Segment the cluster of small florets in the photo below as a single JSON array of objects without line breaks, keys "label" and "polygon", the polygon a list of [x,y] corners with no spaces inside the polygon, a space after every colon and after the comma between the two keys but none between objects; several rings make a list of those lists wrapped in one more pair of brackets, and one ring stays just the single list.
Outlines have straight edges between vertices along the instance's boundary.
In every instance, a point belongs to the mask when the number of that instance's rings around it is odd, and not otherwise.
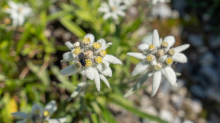
[{"label": "cluster of small florets", "polygon": [[152,44],[148,46],[150,47],[148,48],[149,52],[146,59],[147,59],[147,61],[152,63],[153,66],[154,64],[154,69],[156,70],[160,70],[163,66],[172,65],[173,61],[172,57],[175,53],[176,52],[172,49],[168,49],[168,42],[162,42],[160,47],[157,48],[157,47]]},{"label": "cluster of small florets", "polygon": [[90,38],[87,38],[85,37],[82,42],[76,42],[73,44],[74,48],[72,52],[73,54],[78,55],[78,59],[77,57],[78,62],[76,62],[75,66],[78,70],[79,69],[82,67],[87,67],[94,66],[103,62],[103,56],[104,58],[107,52],[105,51],[107,50],[102,50],[101,47],[102,47],[100,43],[98,42],[94,42],[91,46],[91,42]]}]

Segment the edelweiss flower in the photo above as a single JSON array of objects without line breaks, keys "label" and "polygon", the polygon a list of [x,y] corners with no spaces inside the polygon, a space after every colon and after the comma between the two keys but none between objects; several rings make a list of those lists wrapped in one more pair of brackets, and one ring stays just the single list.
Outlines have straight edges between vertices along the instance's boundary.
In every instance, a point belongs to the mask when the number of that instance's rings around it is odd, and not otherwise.
[{"label": "edelweiss flower", "polygon": [[183,54],[179,52],[181,52],[189,47],[189,43],[175,48],[169,49],[174,45],[175,41],[175,40],[173,36],[169,36],[165,37],[164,41],[160,40],[159,39],[159,35],[157,30],[154,30],[153,35],[153,39],[151,45],[146,44],[142,44],[138,46],[139,51],[140,50],[144,52],[142,53],[132,53],[134,52],[126,53],[129,55],[137,58],[142,60],[134,69],[132,73],[132,77],[138,74],[148,72],[152,72],[153,74],[153,84],[152,88],[151,97],[155,95],[159,87],[161,80],[162,75],[170,82],[172,86],[177,86],[176,81],[176,75],[174,71],[171,67],[171,66],[174,61],[177,62],[186,63],[187,61],[187,57]]},{"label": "edelweiss flower", "polygon": [[66,118],[54,119],[50,119],[51,115],[57,110],[57,106],[55,101],[53,100],[49,102],[45,107],[45,109],[43,109],[40,105],[34,104],[32,108],[32,113],[28,114],[23,112],[16,112],[11,114],[18,117],[19,117],[23,119],[22,121],[18,121],[17,123],[64,123],[66,120]]},{"label": "edelweiss flower", "polygon": [[31,8],[27,6],[20,3],[17,4],[12,1],[9,1],[8,4],[10,8],[7,8],[5,11],[10,14],[10,16],[12,19],[13,20],[12,25],[15,26],[22,26],[25,20],[25,16],[26,17],[30,15],[32,10],[31,9]]},{"label": "edelweiss flower", "polygon": [[63,61],[74,62],[74,64],[67,67],[61,70],[60,73],[61,75],[68,76],[72,75],[80,71],[82,75],[84,75],[91,80],[94,80],[96,85],[97,90],[100,91],[100,79],[109,87],[110,87],[109,83],[105,76],[107,76],[111,77],[112,75],[112,71],[110,67],[109,66],[110,63],[117,64],[121,64],[121,61],[117,58],[112,55],[107,54],[106,49],[113,43],[107,43],[107,45],[105,39],[101,39],[96,42],[94,42],[95,38],[92,34],[87,34],[84,38],[82,42],[77,42],[73,44],[69,43],[71,42],[66,42],[65,45],[72,51],[64,53],[62,62]]},{"label": "edelweiss flower", "polygon": [[123,11],[127,8],[126,7],[125,5],[121,5],[122,1],[120,0],[108,0],[108,5],[106,2],[101,4],[101,7],[97,10],[100,12],[101,12],[105,13],[103,17],[105,21],[106,20],[110,18],[112,18],[116,21],[118,20],[118,16],[125,16],[125,12]]}]

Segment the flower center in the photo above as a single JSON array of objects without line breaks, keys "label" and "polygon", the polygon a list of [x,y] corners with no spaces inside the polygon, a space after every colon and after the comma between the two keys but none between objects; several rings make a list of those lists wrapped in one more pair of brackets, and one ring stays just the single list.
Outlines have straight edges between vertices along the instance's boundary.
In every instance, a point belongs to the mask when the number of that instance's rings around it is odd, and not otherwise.
[{"label": "flower center", "polygon": [[173,63],[173,59],[170,57],[169,56],[166,60],[166,64],[169,65]]},{"label": "flower center", "polygon": [[147,56],[147,61],[151,62],[152,61],[154,60],[154,55],[150,54]]},{"label": "flower center", "polygon": [[88,45],[92,42],[91,41],[90,38],[84,38],[83,40],[83,44]]},{"label": "flower center", "polygon": [[148,47],[149,51],[153,51],[156,50],[156,47],[155,47],[153,44],[149,45],[149,49]]},{"label": "flower center", "polygon": [[105,57],[107,52],[105,51],[107,50],[102,50],[99,52],[100,56]]},{"label": "flower center", "polygon": [[50,112],[47,110],[46,109],[43,113],[44,116],[46,117],[50,115]]},{"label": "flower center", "polygon": [[157,51],[157,56],[161,57],[162,56],[164,55],[164,50],[161,49]]},{"label": "flower center", "polygon": [[165,48],[169,47],[168,46],[168,43],[166,42],[162,42],[161,46]]},{"label": "flower center", "polygon": [[24,8],[20,7],[18,9],[18,13],[21,13],[23,9]]},{"label": "flower center", "polygon": [[72,45],[76,48],[80,46],[80,43],[78,42],[76,42]]},{"label": "flower center", "polygon": [[76,62],[74,65],[76,69],[80,69],[82,66],[80,62]]},{"label": "flower center", "polygon": [[74,49],[73,53],[75,54],[79,54],[81,51],[80,47],[78,47]]},{"label": "flower center", "polygon": [[103,60],[101,56],[97,56],[95,59],[96,63],[102,63]]},{"label": "flower center", "polygon": [[92,61],[90,59],[86,59],[86,67],[88,67],[92,66]]},{"label": "flower center", "polygon": [[93,46],[93,48],[97,50],[97,49],[101,48],[101,44],[99,42],[95,43],[94,41]]},{"label": "flower center", "polygon": [[175,53],[176,52],[172,49],[171,48],[168,52],[169,55],[173,56]]},{"label": "flower center", "polygon": [[112,12],[116,11],[117,7],[113,6],[112,8],[111,6],[111,10]]},{"label": "flower center", "polygon": [[160,70],[162,67],[162,65],[158,63],[155,65],[154,66],[155,71],[156,70]]},{"label": "flower center", "polygon": [[84,52],[85,57],[88,58],[92,58],[93,56],[93,51],[89,50],[89,51]]}]

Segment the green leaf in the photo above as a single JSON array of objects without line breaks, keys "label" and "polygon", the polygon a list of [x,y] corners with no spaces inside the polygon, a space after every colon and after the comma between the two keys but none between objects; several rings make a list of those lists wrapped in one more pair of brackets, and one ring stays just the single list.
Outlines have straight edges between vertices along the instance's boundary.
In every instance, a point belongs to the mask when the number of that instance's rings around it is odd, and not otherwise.
[{"label": "green leaf", "polygon": [[48,22],[58,19],[69,14],[68,12],[64,11],[60,11],[58,12],[57,12],[48,16],[47,21]]},{"label": "green leaf", "polygon": [[85,84],[86,86],[86,82],[80,82],[77,86],[77,87],[73,92],[68,100],[69,101],[76,97],[79,93],[82,88],[82,86],[83,88]]},{"label": "green leaf", "polygon": [[91,113],[91,117],[92,123],[99,123],[98,120],[98,119],[97,115],[93,113],[92,115]]},{"label": "green leaf", "polygon": [[64,17],[65,18],[60,19],[60,22],[70,31],[77,36],[77,37],[82,38],[84,37],[86,33],[75,23],[69,19],[68,19]]},{"label": "green leaf", "polygon": [[126,98],[130,96],[132,94],[138,89],[139,89],[142,84],[151,76],[153,75],[150,73],[146,73],[141,80],[138,81],[133,87],[128,90],[124,96]]}]

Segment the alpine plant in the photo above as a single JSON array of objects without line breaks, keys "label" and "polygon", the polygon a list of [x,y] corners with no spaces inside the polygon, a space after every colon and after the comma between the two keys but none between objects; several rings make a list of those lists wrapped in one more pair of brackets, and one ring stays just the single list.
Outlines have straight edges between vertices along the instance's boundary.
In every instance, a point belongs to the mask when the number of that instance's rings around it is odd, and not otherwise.
[{"label": "alpine plant", "polygon": [[177,82],[176,84],[177,79],[175,71],[172,69],[171,65],[175,62],[186,63],[187,61],[187,57],[182,53],[181,52],[187,49],[191,45],[187,44],[186,44],[173,48],[172,49],[173,44],[174,46],[175,40],[174,36],[168,36],[163,39],[165,40],[160,40],[159,35],[157,30],[155,29],[153,33],[153,38],[152,43],[148,44],[142,44],[138,46],[138,49],[144,53],[140,53],[128,52],[127,54],[142,60],[139,64],[138,63],[130,75],[134,76],[138,74],[148,73],[152,73],[153,79],[153,84],[151,93],[151,97],[155,95],[158,89],[161,82],[162,75],[169,81],[172,86],[177,86]]},{"label": "alpine plant", "polygon": [[83,39],[81,42],[76,42],[73,44],[69,42],[64,43],[71,51],[63,54],[63,61],[75,63],[71,65],[66,67],[60,71],[60,74],[66,76],[75,75],[73,74],[80,73],[86,76],[89,80],[94,80],[97,90],[100,91],[100,78],[110,89],[110,84],[105,76],[111,77],[112,75],[112,71],[109,65],[110,63],[115,64],[121,64],[121,62],[119,59],[112,55],[108,54],[107,53],[106,49],[113,44],[111,42],[107,43],[104,39],[101,39],[96,42],[93,41],[95,41],[95,37],[91,34],[87,34]]},{"label": "alpine plant", "polygon": [[53,100],[49,102],[45,107],[44,109],[41,105],[35,104],[32,106],[32,112],[27,114],[28,113],[21,112],[17,112],[11,114],[14,116],[19,117],[23,119],[23,120],[15,122],[18,123],[64,123],[66,122],[66,118],[52,119],[49,118],[52,116],[52,115],[57,109],[56,101]]}]

